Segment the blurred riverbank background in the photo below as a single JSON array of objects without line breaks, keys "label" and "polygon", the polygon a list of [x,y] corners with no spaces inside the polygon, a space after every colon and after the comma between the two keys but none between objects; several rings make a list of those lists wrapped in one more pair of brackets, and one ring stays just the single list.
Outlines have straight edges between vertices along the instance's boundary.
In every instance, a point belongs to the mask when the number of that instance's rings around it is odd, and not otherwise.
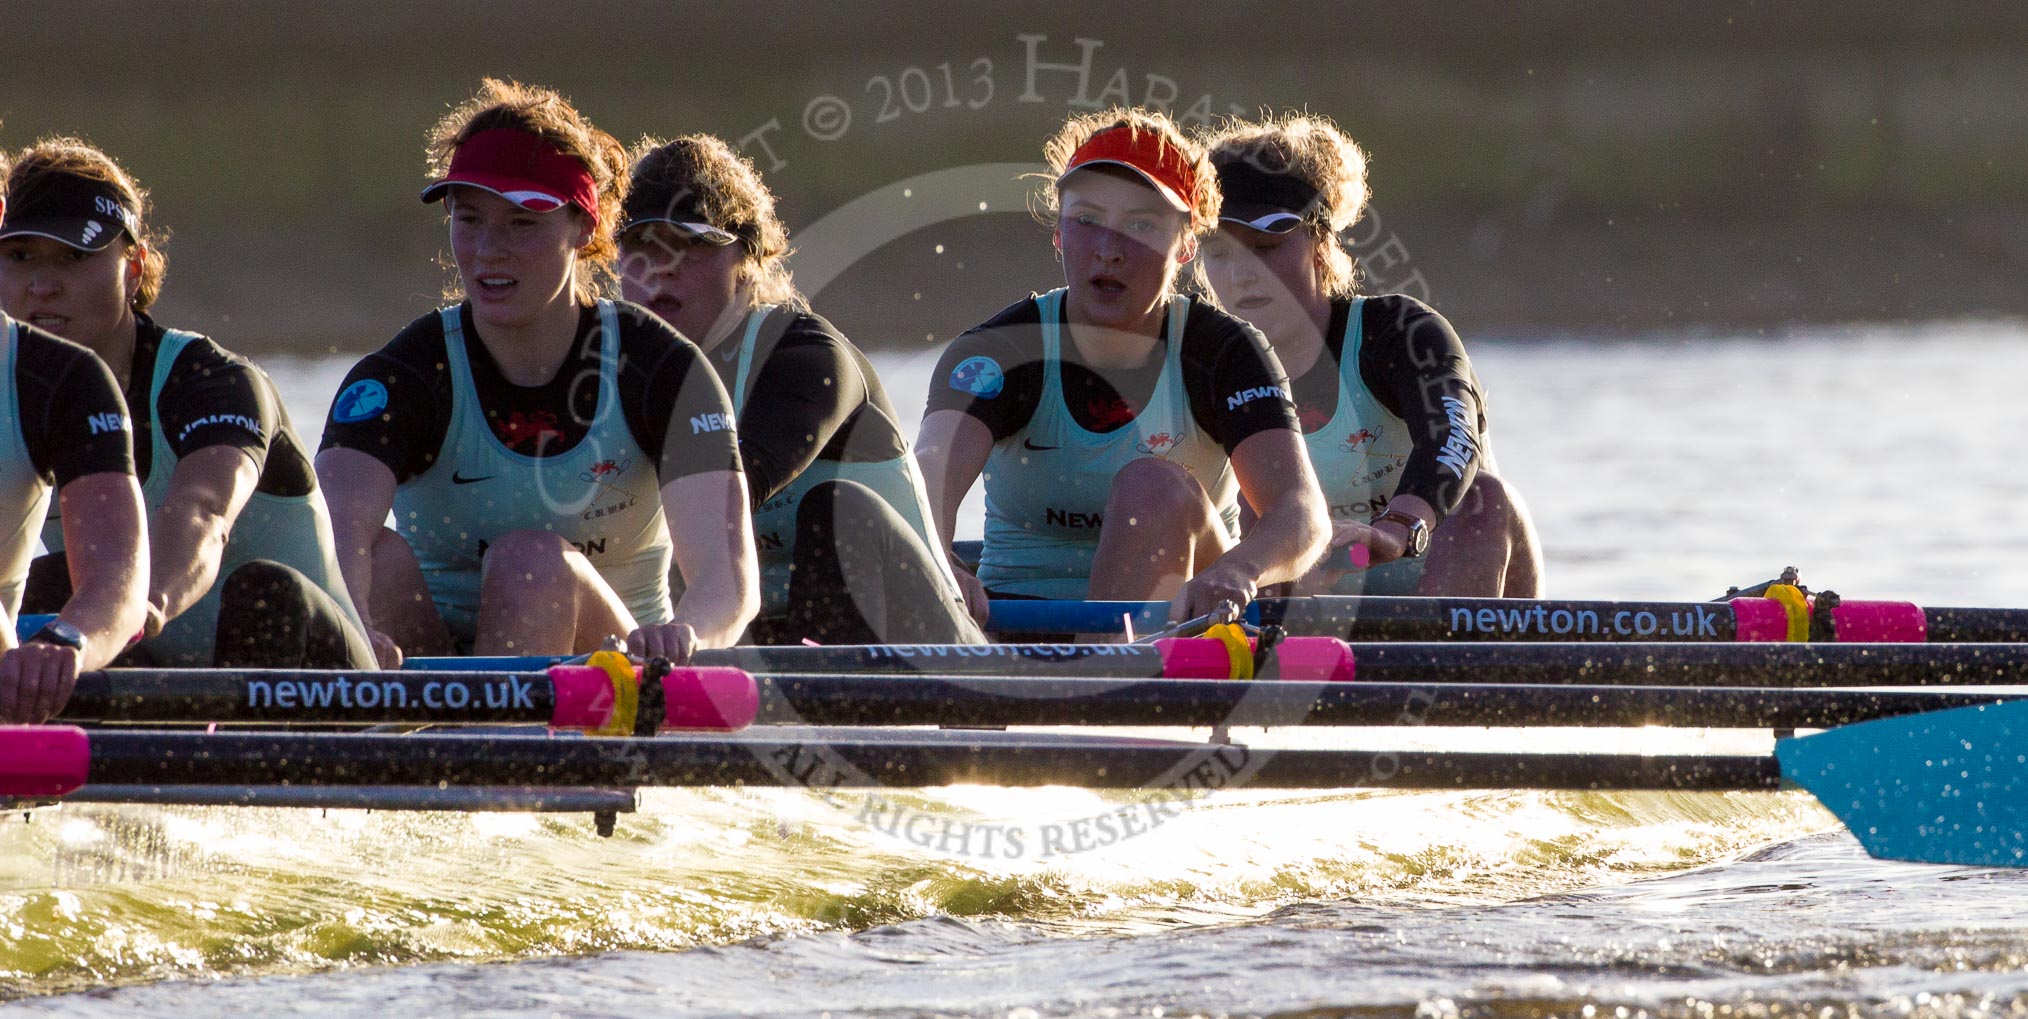
[{"label": "blurred riverbank background", "polygon": [[[1784,332],[1791,327],[2028,315],[2028,8],[1999,4],[1517,5],[1477,0],[1436,5],[1032,4],[942,11],[890,0],[835,6],[754,0],[736,5],[349,2],[315,6],[254,3],[32,2],[1,7],[7,57],[0,65],[0,143],[14,148],[48,133],[79,133],[114,153],[153,190],[172,265],[161,317],[251,352],[338,353],[371,350],[439,297],[441,211],[418,204],[424,130],[487,74],[553,85],[624,142],[703,130],[742,142],[777,193],[792,233],[916,175],[960,167],[1038,162],[1041,142],[1067,112],[1122,101],[1164,104],[1194,124],[1210,114],[1305,107],[1334,117],[1372,153],[1373,217],[1352,231],[1375,287],[1426,295],[1470,338]],[[1059,282],[1044,231],[1017,205],[1001,202],[893,237],[870,237],[827,275],[816,305],[865,347],[921,351],[1026,293]]]}]

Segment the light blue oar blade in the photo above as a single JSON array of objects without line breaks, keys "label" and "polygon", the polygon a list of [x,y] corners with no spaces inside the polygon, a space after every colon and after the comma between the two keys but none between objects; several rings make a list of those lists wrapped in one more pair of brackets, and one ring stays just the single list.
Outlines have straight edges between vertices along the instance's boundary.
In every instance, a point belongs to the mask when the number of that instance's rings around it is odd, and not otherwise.
[{"label": "light blue oar blade", "polygon": [[1809,791],[1844,822],[1873,857],[1887,859],[1982,866],[2028,866],[2028,700],[1867,721],[1778,742],[1775,751],[1785,780]]}]

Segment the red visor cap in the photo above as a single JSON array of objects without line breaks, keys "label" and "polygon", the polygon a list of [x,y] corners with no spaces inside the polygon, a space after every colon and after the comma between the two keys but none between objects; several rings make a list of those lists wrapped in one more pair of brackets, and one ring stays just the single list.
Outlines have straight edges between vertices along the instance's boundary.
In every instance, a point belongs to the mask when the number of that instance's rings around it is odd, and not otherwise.
[{"label": "red visor cap", "polygon": [[1185,154],[1156,132],[1120,126],[1097,132],[1073,153],[1064,171],[1057,179],[1058,187],[1074,171],[1096,165],[1114,165],[1130,170],[1140,177],[1173,208],[1193,216],[1199,183],[1195,167]]},{"label": "red visor cap", "polygon": [[595,179],[583,164],[533,133],[508,128],[479,131],[457,147],[445,177],[428,185],[419,196],[426,204],[442,200],[453,185],[473,186],[492,192],[527,210],[547,213],[568,204],[577,206],[596,221],[599,217]]}]

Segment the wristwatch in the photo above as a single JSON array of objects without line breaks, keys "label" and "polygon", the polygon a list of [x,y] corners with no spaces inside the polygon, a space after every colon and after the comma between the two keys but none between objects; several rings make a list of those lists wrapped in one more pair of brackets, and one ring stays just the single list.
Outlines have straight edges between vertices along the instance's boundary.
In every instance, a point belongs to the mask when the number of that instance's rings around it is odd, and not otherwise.
[{"label": "wristwatch", "polygon": [[1403,558],[1419,558],[1426,553],[1430,540],[1430,530],[1428,524],[1418,516],[1399,510],[1391,509],[1374,518],[1370,523],[1376,525],[1384,521],[1391,521],[1403,525],[1406,529],[1405,548],[1403,554]]},{"label": "wristwatch", "polygon": [[70,648],[82,654],[86,648],[87,640],[86,636],[74,626],[59,619],[52,619],[27,639],[27,642],[37,642]]}]

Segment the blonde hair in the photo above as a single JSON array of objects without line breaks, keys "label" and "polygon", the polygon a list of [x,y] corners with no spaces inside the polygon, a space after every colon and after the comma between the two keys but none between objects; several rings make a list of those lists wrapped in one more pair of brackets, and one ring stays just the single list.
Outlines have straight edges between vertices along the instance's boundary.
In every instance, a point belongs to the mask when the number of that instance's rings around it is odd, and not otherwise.
[{"label": "blonde hair", "polygon": [[[589,303],[613,289],[617,248],[613,234],[626,188],[626,155],[617,139],[596,127],[555,90],[510,80],[486,78],[473,96],[440,118],[427,135],[425,153],[430,181],[446,176],[457,147],[474,135],[491,129],[511,129],[533,134],[579,162],[592,175],[597,195],[596,227],[591,238],[576,252],[581,263],[573,296],[581,303]],[[446,298],[457,299],[463,297],[454,279],[446,288]]]},{"label": "blonde hair", "polygon": [[1197,183],[1196,194],[1184,197],[1192,202],[1187,229],[1192,236],[1202,236],[1217,228],[1221,197],[1206,150],[1190,138],[1164,113],[1138,107],[1126,108],[1115,107],[1104,111],[1071,116],[1044,145],[1045,160],[1051,169],[1050,186],[1043,190],[1041,215],[1052,223],[1060,211],[1060,197],[1055,181],[1062,176],[1075,152],[1095,135],[1116,128],[1156,135],[1182,155],[1190,164]]},{"label": "blonde hair", "polygon": [[1355,296],[1359,289],[1359,270],[1338,236],[1362,218],[1370,198],[1366,153],[1328,117],[1305,113],[1287,113],[1250,121],[1234,118],[1217,125],[1201,139],[1216,167],[1245,162],[1264,172],[1292,177],[1312,187],[1320,197],[1305,215],[1304,226],[1312,233],[1322,259],[1327,293],[1334,298]]},{"label": "blonde hair", "polygon": [[130,251],[137,245],[141,250],[140,284],[129,304],[135,312],[145,312],[159,297],[166,279],[167,257],[162,248],[168,237],[146,225],[151,206],[149,195],[124,168],[102,150],[79,138],[66,136],[44,138],[16,153],[9,168],[7,158],[0,154],[0,171],[4,171],[10,205],[57,176],[68,176],[111,185],[121,194],[122,201],[135,215],[134,236],[126,242]]},{"label": "blonde hair", "polygon": [[688,203],[707,222],[737,235],[747,255],[741,262],[751,284],[751,299],[754,305],[780,304],[807,310],[807,304],[796,288],[786,260],[791,253],[787,229],[776,213],[775,198],[752,161],[736,152],[725,141],[708,134],[689,134],[667,142],[644,136],[632,151],[629,191],[634,206],[649,205],[664,213]]}]

